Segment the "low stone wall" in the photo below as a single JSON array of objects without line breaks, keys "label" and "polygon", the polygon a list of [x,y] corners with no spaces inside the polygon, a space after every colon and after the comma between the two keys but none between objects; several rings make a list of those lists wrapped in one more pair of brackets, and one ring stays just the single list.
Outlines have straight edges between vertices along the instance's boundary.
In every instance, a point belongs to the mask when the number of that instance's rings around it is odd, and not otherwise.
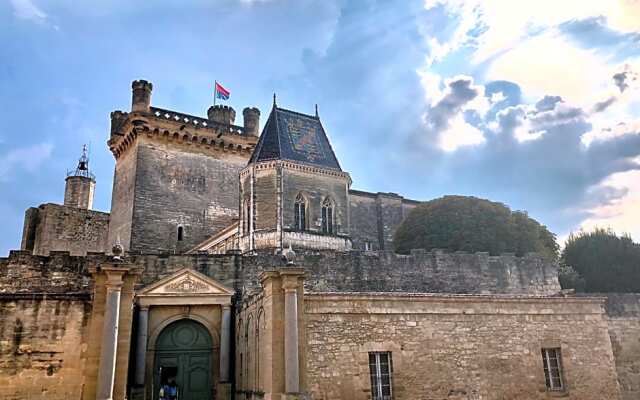
[{"label": "low stone wall", "polygon": [[393,371],[393,392],[395,400],[412,399],[501,399],[548,399],[552,397],[546,388],[541,353],[542,347],[561,347],[566,392],[558,393],[566,399],[595,400],[620,398],[614,360],[601,298],[540,298],[532,297],[425,295],[306,293],[305,298],[307,388],[316,400],[340,399],[363,400],[371,398],[371,385],[369,367],[369,352],[391,352]]},{"label": "low stone wall", "polygon": [[[306,271],[305,289],[309,291],[362,292],[404,292],[427,293],[553,295],[561,292],[557,277],[557,265],[535,254],[517,257],[511,254],[499,256],[490,256],[486,253],[453,253],[416,251],[410,255],[399,255],[392,252],[360,252],[307,251],[298,253],[295,264]],[[179,255],[152,255],[132,253],[127,255],[127,260],[144,270],[140,285],[147,285],[187,266],[239,291],[259,289],[258,275],[266,269],[284,266],[283,258],[267,251],[253,255],[219,255],[201,254]],[[25,291],[35,290],[31,268],[45,280],[66,282],[77,290],[83,285],[88,285],[89,276],[86,266],[106,261],[107,257],[102,253],[79,257],[72,256],[65,252],[53,252],[50,257],[32,256],[26,251],[12,251],[8,258],[0,258],[0,270],[3,264],[11,266],[7,275],[0,276],[0,293],[3,289],[3,279],[10,285],[15,285],[16,280],[23,281]],[[75,281],[66,279],[69,274],[81,273],[81,277]]]}]

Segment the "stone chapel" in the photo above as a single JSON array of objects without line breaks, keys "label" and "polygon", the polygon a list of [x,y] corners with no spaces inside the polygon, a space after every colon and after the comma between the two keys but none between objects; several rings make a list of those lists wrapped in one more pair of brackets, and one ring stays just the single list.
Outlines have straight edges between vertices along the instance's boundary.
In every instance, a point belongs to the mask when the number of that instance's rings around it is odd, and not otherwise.
[{"label": "stone chapel", "polygon": [[161,400],[175,388],[179,400],[312,400],[538,400],[558,398],[588,400],[640,398],[640,294],[577,295],[560,289],[557,264],[533,253],[523,256],[415,250],[409,255],[394,254],[392,241],[395,230],[419,202],[393,193],[371,193],[352,188],[351,176],[342,169],[318,113],[306,114],[273,105],[260,131],[260,110],[249,106],[243,110],[243,125],[235,125],[236,111],[228,106],[212,106],[204,118],[151,105],[152,83],[141,80],[133,81],[131,110],[112,112],[107,145],[115,160],[111,208],[109,214],[91,209],[96,183],[86,151],[67,176],[63,204],[46,203],[26,210],[21,247],[0,260],[0,399]]}]

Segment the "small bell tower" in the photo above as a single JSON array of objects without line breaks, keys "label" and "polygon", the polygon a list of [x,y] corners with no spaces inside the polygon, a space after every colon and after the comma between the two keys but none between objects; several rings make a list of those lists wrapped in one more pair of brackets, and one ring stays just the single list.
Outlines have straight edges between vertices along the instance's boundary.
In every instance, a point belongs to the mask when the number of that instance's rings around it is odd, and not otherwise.
[{"label": "small bell tower", "polygon": [[82,153],[77,166],[74,170],[67,171],[64,200],[64,205],[67,206],[85,209],[91,209],[93,205],[94,194],[96,181],[94,176],[89,169],[89,160],[87,152],[87,146],[83,145]]}]

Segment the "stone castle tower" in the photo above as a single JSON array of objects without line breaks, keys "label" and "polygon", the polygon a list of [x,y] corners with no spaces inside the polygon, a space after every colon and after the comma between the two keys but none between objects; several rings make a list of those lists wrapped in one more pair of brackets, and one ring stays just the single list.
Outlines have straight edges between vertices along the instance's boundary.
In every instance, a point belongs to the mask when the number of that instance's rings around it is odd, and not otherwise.
[{"label": "stone castle tower", "polygon": [[248,165],[240,173],[240,221],[238,225],[239,247],[242,252],[264,249],[281,250],[285,247],[292,246],[297,248],[347,250],[351,248],[351,241],[349,237],[349,189],[351,182],[350,175],[342,170],[334,153],[316,111],[315,117],[277,107],[274,97],[274,104],[259,141]]},{"label": "stone castle tower", "polygon": [[132,82],[132,103],[130,112],[114,111],[111,115],[111,133],[108,145],[116,160],[109,229],[109,243],[114,243],[119,238],[126,251],[149,252],[182,252],[193,247],[216,232],[226,227],[238,218],[237,204],[238,194],[237,174],[246,164],[257,141],[260,111],[255,108],[246,108],[243,113],[244,127],[234,125],[236,110],[227,106],[210,107],[206,119],[151,106],[152,83],[142,80]]}]

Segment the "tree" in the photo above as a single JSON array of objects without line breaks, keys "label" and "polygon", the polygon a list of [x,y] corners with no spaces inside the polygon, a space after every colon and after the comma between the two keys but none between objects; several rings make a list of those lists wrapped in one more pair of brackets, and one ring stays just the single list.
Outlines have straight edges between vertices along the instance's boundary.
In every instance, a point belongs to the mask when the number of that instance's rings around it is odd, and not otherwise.
[{"label": "tree", "polygon": [[[582,281],[586,292],[640,292],[640,244],[634,243],[628,235],[619,236],[610,230],[606,229],[596,229],[591,232],[580,232],[576,234],[571,234],[567,240],[561,255],[561,264],[565,267],[570,267],[578,274]],[[573,284],[570,277],[561,276],[561,283],[564,288],[570,288],[581,289]]]},{"label": "tree", "polygon": [[397,230],[394,239],[394,245],[397,252],[406,254],[412,249],[427,249],[439,248],[451,251],[465,251],[469,252],[486,251],[493,255],[510,252],[522,255],[528,252],[539,252],[552,259],[557,259],[558,247],[554,235],[547,228],[531,218],[524,212],[511,210],[504,204],[474,197],[462,196],[446,196],[417,205]]}]

